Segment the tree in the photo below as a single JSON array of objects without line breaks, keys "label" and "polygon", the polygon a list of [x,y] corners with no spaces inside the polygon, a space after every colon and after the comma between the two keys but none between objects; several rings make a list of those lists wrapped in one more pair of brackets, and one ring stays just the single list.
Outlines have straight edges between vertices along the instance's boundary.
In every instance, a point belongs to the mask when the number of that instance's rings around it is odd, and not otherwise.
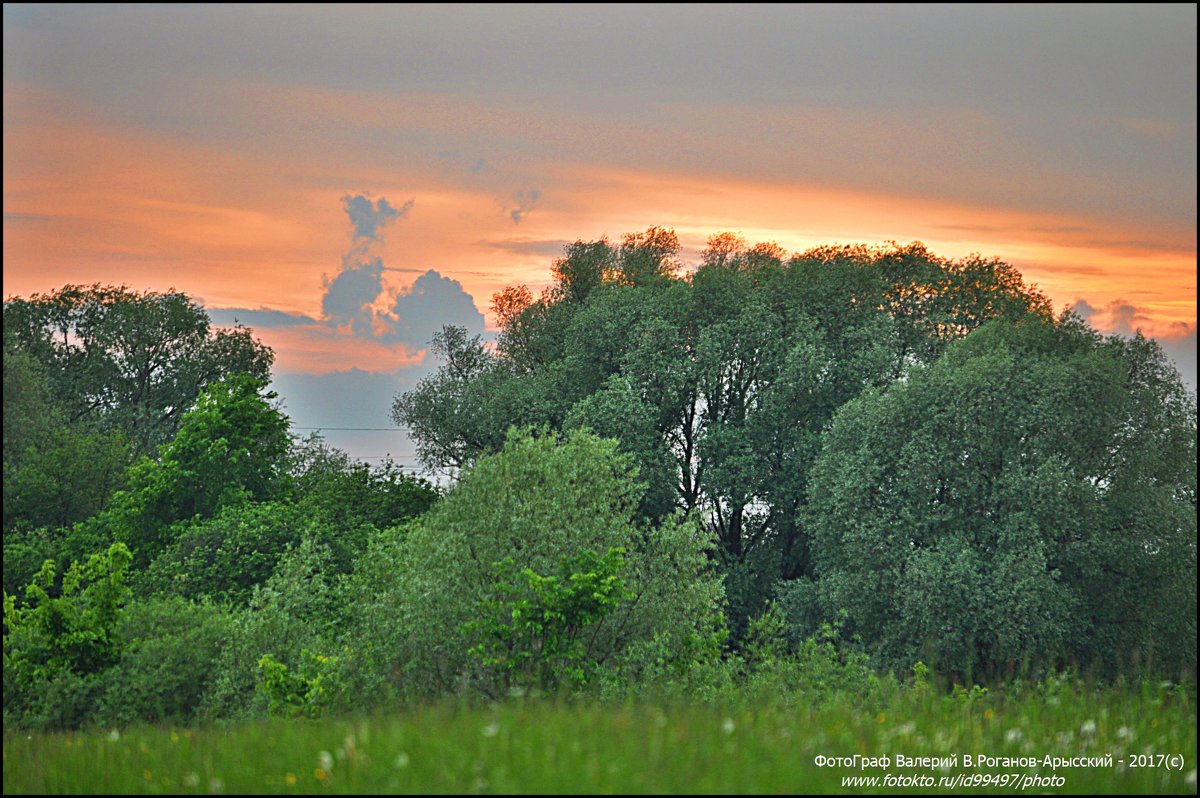
[{"label": "tree", "polygon": [[267,381],[273,357],[271,350],[254,340],[246,327],[212,331],[205,311],[185,294],[176,291],[136,293],[125,287],[103,287],[97,284],[89,288],[72,284],[50,294],[4,301],[6,345],[10,334],[18,347],[41,363],[71,425],[90,420],[103,430],[120,429],[140,453],[153,456],[158,446],[173,438],[183,416],[205,387],[233,373],[246,373]]},{"label": "tree", "polygon": [[261,393],[266,385],[251,375],[235,375],[212,385],[201,394],[196,406],[185,414],[176,437],[162,448],[160,460],[144,459],[129,469],[129,488],[114,495],[111,507],[88,523],[130,546],[139,569],[149,564],[171,541],[182,533],[184,522],[211,517],[223,507],[248,501],[267,501],[287,496],[291,488],[288,459],[291,443],[287,418],[270,401],[278,396],[273,392]]},{"label": "tree", "polygon": [[392,419],[408,427],[427,466],[459,468],[485,453],[497,451],[509,425],[546,425],[555,430],[585,428],[620,439],[620,450],[634,455],[647,485],[638,513],[658,519],[677,509],[698,514],[716,534],[730,592],[731,627],[736,635],[764,605],[779,578],[812,577],[809,537],[803,518],[810,469],[835,410],[870,386],[883,386],[939,356],[949,342],[965,336],[989,318],[1045,317],[1050,305],[1007,264],[975,257],[955,262],[937,258],[918,243],[907,246],[820,248],[789,258],[775,243],[747,244],[734,234],[714,235],[693,275],[680,269],[678,238],[670,231],[654,228],[624,237],[621,245],[575,242],[552,267],[555,284],[535,301],[526,289],[498,294],[496,308],[503,327],[494,352],[478,341],[441,347],[448,362],[437,374],[395,400]]},{"label": "tree", "polygon": [[1030,317],[1021,322],[993,321],[948,348],[943,358],[885,389],[872,389],[840,410],[812,472],[806,520],[811,531],[816,587],[806,593],[826,619],[845,609],[848,629],[886,662],[905,668],[920,658],[963,678],[977,678],[1069,662],[1110,670],[1153,660],[1167,670],[1195,668],[1196,520],[1196,406],[1156,345],[1141,338],[1105,338],[1066,315],[1056,323]]},{"label": "tree", "polygon": [[17,605],[15,596],[4,593],[4,629],[3,654],[5,711],[52,723],[54,714],[62,711],[51,698],[55,686],[79,684],[114,664],[121,657],[122,641],[117,631],[123,607],[129,595],[126,578],[131,559],[130,551],[122,544],[114,544],[105,552],[91,555],[87,560],[73,563],[62,577],[61,592],[55,589],[57,569],[53,560],[48,560],[26,589],[22,606]]},{"label": "tree", "polygon": [[[500,453],[481,457],[431,512],[378,540],[356,571],[353,592],[359,602],[353,648],[364,656],[363,671],[392,673],[395,688],[411,695],[432,695],[466,686],[494,690],[493,673],[471,650],[480,645],[486,650],[495,630],[471,623],[528,588],[530,606],[560,609],[577,601],[545,583],[545,578],[619,578],[627,589],[604,594],[606,607],[581,607],[577,622],[588,626],[581,650],[564,641],[571,669],[617,665],[633,643],[661,638],[681,641],[692,635],[710,633],[720,613],[721,589],[706,552],[711,543],[695,524],[675,516],[651,530],[633,521],[639,491],[629,457],[616,452],[616,442],[577,431],[560,440],[554,435],[512,431]],[[554,636],[544,627],[533,635],[525,628],[511,629],[514,638],[548,640]],[[618,560],[597,565],[595,552],[627,551],[623,567]],[[534,577],[517,577],[528,569]]]}]

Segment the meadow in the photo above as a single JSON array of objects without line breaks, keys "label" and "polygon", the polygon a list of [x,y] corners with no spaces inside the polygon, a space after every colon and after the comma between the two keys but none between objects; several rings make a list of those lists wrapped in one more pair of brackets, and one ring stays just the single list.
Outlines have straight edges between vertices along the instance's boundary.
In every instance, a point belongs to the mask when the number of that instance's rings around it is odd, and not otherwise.
[{"label": "meadow", "polygon": [[[388,714],[310,720],[278,718],[236,725],[187,728],[165,725],[59,733],[5,733],[3,790],[7,793],[867,793],[924,792],[1195,793],[1197,741],[1194,691],[1165,684],[1097,687],[1053,682],[1026,688],[1010,687],[1003,694],[896,687],[851,700],[837,695],[813,705],[799,695],[721,704],[642,699],[604,702],[593,699],[514,698],[492,704],[443,701]],[[824,762],[858,756],[854,764]],[[1020,767],[1005,760],[1029,760]]]}]

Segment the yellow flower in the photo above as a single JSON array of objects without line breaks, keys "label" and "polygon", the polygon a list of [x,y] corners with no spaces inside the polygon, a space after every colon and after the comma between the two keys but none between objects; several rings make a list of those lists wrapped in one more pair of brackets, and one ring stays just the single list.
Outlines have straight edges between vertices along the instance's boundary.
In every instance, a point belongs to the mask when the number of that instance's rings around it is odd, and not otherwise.
[{"label": "yellow flower", "polygon": [[148,781],[152,780],[152,774],[150,770],[146,769],[143,772],[144,779]]},{"label": "yellow flower", "polygon": [[295,785],[297,782],[297,777],[292,772],[286,772],[284,779],[287,785]]},{"label": "yellow flower", "polygon": [[994,713],[993,709],[989,708],[984,711],[984,719],[990,720],[994,717]]},{"label": "yellow flower", "polygon": [[327,778],[327,774],[325,770],[319,767],[314,769],[313,773],[315,778],[319,781],[323,781]]}]

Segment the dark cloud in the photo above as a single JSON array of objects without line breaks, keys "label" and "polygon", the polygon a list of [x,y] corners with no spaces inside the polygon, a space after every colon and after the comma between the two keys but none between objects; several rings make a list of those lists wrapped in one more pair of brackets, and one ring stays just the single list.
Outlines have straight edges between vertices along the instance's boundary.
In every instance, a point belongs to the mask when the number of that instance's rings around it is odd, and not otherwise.
[{"label": "dark cloud", "polygon": [[509,211],[510,216],[515,224],[519,224],[534,208],[540,199],[541,193],[539,189],[533,188],[527,192],[523,191],[516,192],[512,197],[517,206]]},{"label": "dark cloud", "polygon": [[557,257],[563,255],[564,249],[573,242],[563,239],[544,240],[526,239],[507,239],[480,242],[491,248],[524,255],[553,256]]},{"label": "dark cloud", "polygon": [[4,222],[46,222],[56,220],[57,216],[46,214],[23,213],[17,212],[4,212],[3,216]]},{"label": "dark cloud", "polygon": [[377,257],[370,261],[345,268],[332,280],[328,282],[322,302],[322,310],[325,317],[333,326],[340,326],[349,323],[355,335],[372,335],[373,305],[383,291],[382,281],[383,261]]},{"label": "dark cloud", "polygon": [[221,326],[231,326],[238,323],[254,328],[267,328],[317,324],[316,320],[306,315],[263,308],[254,309],[238,308],[205,308],[213,324]]},{"label": "dark cloud", "polygon": [[414,205],[414,200],[410,199],[402,205],[400,209],[396,209],[383,198],[374,203],[366,194],[347,195],[342,198],[342,202],[354,228],[354,239],[379,240],[378,234],[384,226],[397,219],[405,217]]},{"label": "dark cloud", "polygon": [[455,325],[465,327],[471,335],[483,332],[484,316],[476,307],[473,299],[458,281],[444,276],[431,269],[420,276],[408,290],[398,294],[389,314],[381,314],[380,319],[389,329],[379,337],[385,340],[402,342],[415,349],[425,348],[435,333],[445,325]]},{"label": "dark cloud", "polygon": [[350,195],[342,196],[342,203],[353,228],[353,245],[343,258],[342,271],[332,279],[326,281],[321,310],[328,324],[338,327],[348,324],[355,335],[368,337],[374,334],[375,304],[383,292],[382,274],[388,269],[373,251],[381,241],[383,228],[398,219],[405,217],[416,202],[410,198],[398,210],[384,198],[374,201],[366,194]]},{"label": "dark cloud", "polygon": [[1084,299],[1080,298],[1068,308],[1085,321],[1090,323],[1093,316],[1097,313],[1099,309],[1094,307]]}]

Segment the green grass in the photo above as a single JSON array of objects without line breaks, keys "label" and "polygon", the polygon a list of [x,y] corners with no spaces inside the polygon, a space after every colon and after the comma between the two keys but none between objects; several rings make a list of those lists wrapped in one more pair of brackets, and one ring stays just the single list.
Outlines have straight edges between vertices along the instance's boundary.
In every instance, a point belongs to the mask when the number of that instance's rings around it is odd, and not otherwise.
[{"label": "green grass", "polygon": [[[1090,690],[1076,688],[1001,699],[990,695],[977,700],[902,690],[871,700],[836,699],[819,707],[806,707],[802,700],[747,703],[737,708],[649,701],[609,704],[588,701],[514,700],[485,707],[446,702],[388,715],[320,720],[271,720],[226,727],[151,727],[54,734],[4,733],[4,793],[566,793],[698,793],[897,792],[903,789],[843,786],[843,776],[898,774],[949,776],[959,773],[1036,772],[1064,777],[1064,785],[1032,792],[1105,793],[1194,793],[1197,745],[1194,701],[1182,691],[1151,688]],[[1049,769],[963,767],[962,754],[1001,756],[1113,756],[1112,767]],[[816,766],[816,756],[946,756],[958,753],[958,768],[855,769]],[[1115,762],[1132,754],[1162,754],[1182,756],[1183,766],[1132,767]]]}]

